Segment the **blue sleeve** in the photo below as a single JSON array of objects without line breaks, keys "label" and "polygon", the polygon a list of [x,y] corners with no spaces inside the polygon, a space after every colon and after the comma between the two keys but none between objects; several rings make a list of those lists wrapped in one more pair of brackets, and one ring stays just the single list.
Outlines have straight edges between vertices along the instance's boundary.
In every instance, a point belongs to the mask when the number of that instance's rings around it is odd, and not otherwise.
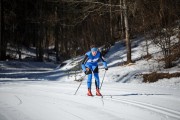
[{"label": "blue sleeve", "polygon": [[100,54],[100,58],[103,63],[104,68],[107,68],[107,63],[104,59],[101,53]]},{"label": "blue sleeve", "polygon": [[86,70],[86,68],[84,64],[81,65],[83,71],[85,72]]},{"label": "blue sleeve", "polygon": [[107,68],[107,62],[105,61],[103,62],[104,68]]},{"label": "blue sleeve", "polygon": [[81,66],[83,71],[84,71],[85,73],[86,69],[85,65],[88,59],[88,56],[86,54],[82,62]]}]

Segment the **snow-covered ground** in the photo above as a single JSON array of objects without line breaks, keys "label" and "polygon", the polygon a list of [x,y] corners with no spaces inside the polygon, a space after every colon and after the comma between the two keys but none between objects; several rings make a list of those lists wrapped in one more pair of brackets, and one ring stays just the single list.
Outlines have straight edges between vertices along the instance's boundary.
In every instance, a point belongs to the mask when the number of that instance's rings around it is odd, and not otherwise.
[{"label": "snow-covered ground", "polygon": [[[74,95],[79,83],[75,82],[70,82],[42,81],[31,82],[11,83],[1,84],[0,91],[1,98],[0,101],[0,119],[3,120],[57,120],[61,119],[66,120],[77,120],[81,119],[88,120],[97,120],[101,119],[108,120],[118,120],[122,119],[135,120],[167,120],[180,120],[180,89],[179,87],[163,86],[157,86],[154,84],[137,84],[107,83],[102,86],[102,93],[104,96],[103,98],[99,97],[86,97],[86,83],[84,82],[77,93],[77,95]],[[95,92],[93,88],[93,95]]]},{"label": "snow-covered ground", "polygon": [[[125,47],[122,42],[118,42],[113,46],[105,57],[108,63],[109,69],[106,73],[102,87],[101,92],[103,94],[103,98],[95,96],[90,98],[86,94],[87,90],[86,83],[86,78],[85,78],[76,95],[74,95],[80,83],[81,82],[74,81],[84,77],[84,73],[80,71],[76,71],[76,77],[74,71],[70,71],[82,60],[82,56],[76,58],[72,60],[65,61],[66,65],[61,67],[52,63],[24,62],[10,61],[4,62],[0,62],[0,120],[67,120],[121,120],[175,120],[180,120],[180,78],[163,79],[153,83],[142,83],[142,78],[141,74],[154,71],[169,72],[175,72],[180,71],[180,65],[170,69],[162,70],[163,63],[158,64],[155,58],[159,56],[159,50],[150,44],[150,52],[153,56],[153,58],[149,60],[143,59],[138,60],[142,56],[145,54],[142,40],[144,39],[142,38],[133,42],[132,56],[133,60],[137,60],[134,64],[130,65],[121,65],[126,59],[126,54]],[[100,74],[101,82],[105,72],[105,71],[100,63]],[[92,91],[95,95],[95,86],[93,82],[92,87]]]}]

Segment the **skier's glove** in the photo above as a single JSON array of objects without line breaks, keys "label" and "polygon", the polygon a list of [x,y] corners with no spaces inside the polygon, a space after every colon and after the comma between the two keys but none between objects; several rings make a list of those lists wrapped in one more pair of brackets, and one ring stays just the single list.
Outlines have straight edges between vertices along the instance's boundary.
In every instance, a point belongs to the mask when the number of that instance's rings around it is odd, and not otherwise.
[{"label": "skier's glove", "polygon": [[84,72],[87,76],[90,69],[88,68],[86,68],[86,71]]},{"label": "skier's glove", "polygon": [[108,70],[108,68],[105,68],[105,70]]},{"label": "skier's glove", "polygon": [[83,72],[87,75],[88,73],[88,71]]}]

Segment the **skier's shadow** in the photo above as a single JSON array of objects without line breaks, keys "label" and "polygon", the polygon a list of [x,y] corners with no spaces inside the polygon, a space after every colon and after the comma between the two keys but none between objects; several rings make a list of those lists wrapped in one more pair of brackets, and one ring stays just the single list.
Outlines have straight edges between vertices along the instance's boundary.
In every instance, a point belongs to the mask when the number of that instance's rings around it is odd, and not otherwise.
[{"label": "skier's shadow", "polygon": [[156,95],[154,96],[165,95],[172,95],[170,94],[158,94],[144,93],[130,93],[128,94],[118,94],[112,95],[114,94],[110,95],[102,95],[105,96],[115,97],[122,96],[152,96]]}]

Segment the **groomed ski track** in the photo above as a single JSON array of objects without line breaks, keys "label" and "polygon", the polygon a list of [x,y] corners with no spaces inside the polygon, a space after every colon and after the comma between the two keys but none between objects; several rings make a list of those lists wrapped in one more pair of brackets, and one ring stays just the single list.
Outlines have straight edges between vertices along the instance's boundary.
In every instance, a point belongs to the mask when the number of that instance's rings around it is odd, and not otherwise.
[{"label": "groomed ski track", "polygon": [[[178,90],[169,88],[159,87],[142,84],[104,83],[101,91],[104,97],[102,98],[98,96],[90,97],[86,96],[87,89],[86,88],[86,84],[84,82],[75,96],[74,93],[78,86],[79,82],[72,82],[68,83],[64,82],[44,82],[39,81],[35,82],[30,82],[6,83],[0,84],[0,120],[51,120],[49,119],[56,120],[62,119],[65,120],[101,120],[99,119],[108,120],[153,120],[180,120],[180,99]],[[94,87],[92,89],[93,95],[95,92]]]}]

